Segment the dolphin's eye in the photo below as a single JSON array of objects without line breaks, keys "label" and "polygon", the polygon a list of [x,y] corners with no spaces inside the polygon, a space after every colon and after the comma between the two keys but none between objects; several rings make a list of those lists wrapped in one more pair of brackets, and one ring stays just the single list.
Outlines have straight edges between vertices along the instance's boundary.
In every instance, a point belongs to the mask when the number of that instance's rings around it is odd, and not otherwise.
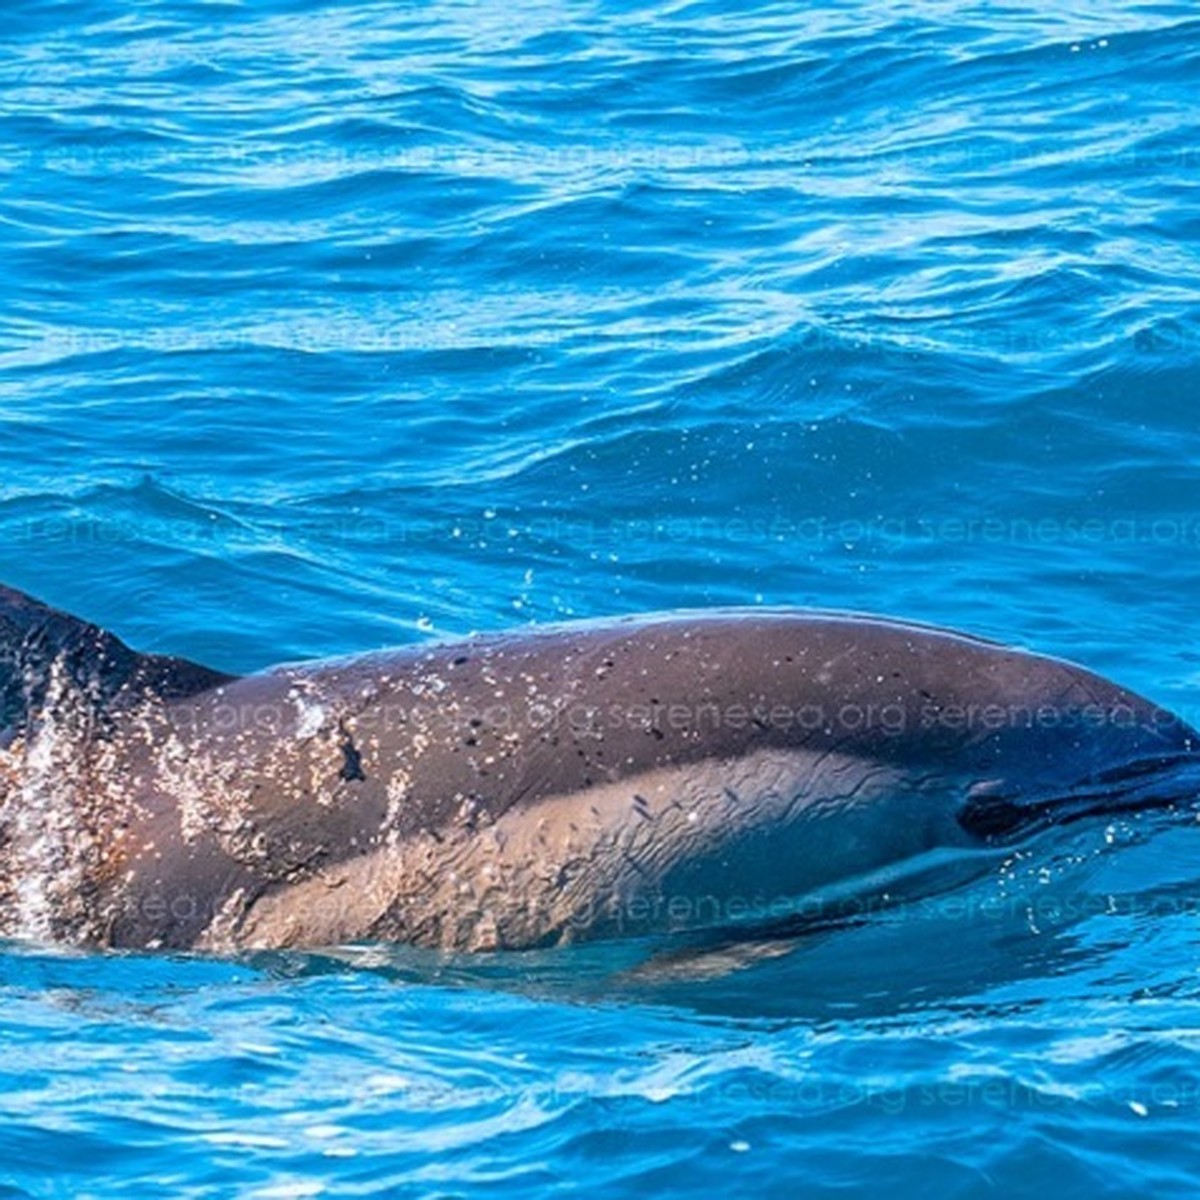
[{"label": "dolphin's eye", "polygon": [[1036,822],[1037,812],[1009,798],[992,792],[980,791],[970,795],[957,815],[958,822],[966,832],[985,840],[990,840],[1009,836]]}]

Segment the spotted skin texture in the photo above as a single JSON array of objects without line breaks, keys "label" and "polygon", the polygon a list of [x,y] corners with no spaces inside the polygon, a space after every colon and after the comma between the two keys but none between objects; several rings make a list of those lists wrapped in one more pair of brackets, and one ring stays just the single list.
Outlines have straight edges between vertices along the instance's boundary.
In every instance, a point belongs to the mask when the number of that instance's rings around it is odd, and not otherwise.
[{"label": "spotted skin texture", "polygon": [[5,588],[0,595],[0,935],[85,945],[229,951],[375,940],[466,950],[516,948],[774,918],[802,898],[874,886],[939,852],[970,853],[1022,837],[1041,823],[1180,800],[1193,790],[1200,738],[1168,712],[1082,668],[946,631],[873,617],[794,610],[716,610],[560,626],[228,676],[180,660],[137,655],[112,635]]}]

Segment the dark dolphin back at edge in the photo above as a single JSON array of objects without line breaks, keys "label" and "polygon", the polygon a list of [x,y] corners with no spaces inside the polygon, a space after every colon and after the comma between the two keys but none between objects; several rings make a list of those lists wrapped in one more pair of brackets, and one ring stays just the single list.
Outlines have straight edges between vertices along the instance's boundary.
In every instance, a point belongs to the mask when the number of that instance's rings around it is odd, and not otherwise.
[{"label": "dark dolphin back at edge", "polygon": [[0,585],[0,736],[22,729],[45,702],[51,665],[60,662],[74,685],[100,708],[126,701],[147,690],[165,698],[184,698],[232,681],[234,677],[180,658],[136,653],[111,632],[47,605],[19,591]]}]

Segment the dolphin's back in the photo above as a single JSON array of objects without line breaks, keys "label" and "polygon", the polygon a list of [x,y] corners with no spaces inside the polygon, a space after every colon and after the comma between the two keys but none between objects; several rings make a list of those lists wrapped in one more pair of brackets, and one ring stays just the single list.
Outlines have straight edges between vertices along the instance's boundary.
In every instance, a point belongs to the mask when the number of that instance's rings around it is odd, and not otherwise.
[{"label": "dolphin's back", "polygon": [[385,714],[386,732],[425,747],[411,765],[428,767],[421,822],[462,794],[476,795],[493,817],[510,807],[660,767],[704,759],[733,760],[761,747],[840,753],[974,773],[981,779],[1019,757],[1024,775],[1050,789],[1085,766],[1100,772],[1114,764],[1192,754],[1200,740],[1190,727],[1154,703],[1074,664],[939,629],[870,617],[791,610],[739,610],[677,614],[501,635],[299,668],[295,676],[312,692],[334,696],[351,716],[370,707]]}]

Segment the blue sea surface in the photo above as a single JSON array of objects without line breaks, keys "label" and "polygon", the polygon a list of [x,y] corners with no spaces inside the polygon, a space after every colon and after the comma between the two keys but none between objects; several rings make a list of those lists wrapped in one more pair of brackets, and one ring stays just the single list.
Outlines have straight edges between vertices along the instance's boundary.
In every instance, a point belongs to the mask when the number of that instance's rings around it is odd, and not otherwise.
[{"label": "blue sea surface", "polygon": [[[688,607],[795,604],[892,613],[1072,658],[1195,720],[1200,716],[1200,17],[1192,4],[843,0],[720,5],[708,0],[431,0],[427,3],[19,0],[5,7],[0,56],[0,580],[110,628],[138,649],[184,655],[229,671],[510,626]],[[464,958],[382,947],[244,957],[95,953],[16,943],[0,951],[0,1197],[608,1196],[1194,1197],[1200,1187],[1200,832],[1190,811],[1082,821],[1025,843],[980,881],[785,943],[750,945],[690,961],[628,943]]]}]

